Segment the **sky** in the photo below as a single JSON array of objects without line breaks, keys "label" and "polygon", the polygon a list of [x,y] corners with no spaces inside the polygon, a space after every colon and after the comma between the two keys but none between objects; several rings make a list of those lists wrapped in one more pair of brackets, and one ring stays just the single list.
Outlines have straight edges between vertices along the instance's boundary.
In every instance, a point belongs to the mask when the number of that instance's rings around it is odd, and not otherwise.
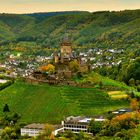
[{"label": "sky", "polygon": [[62,11],[79,11],[77,10],[84,11],[92,11],[90,12],[99,11],[108,10],[112,11],[114,10],[116,11],[128,9],[140,9],[140,0],[0,0],[0,13],[28,13],[39,12],[43,12]]}]

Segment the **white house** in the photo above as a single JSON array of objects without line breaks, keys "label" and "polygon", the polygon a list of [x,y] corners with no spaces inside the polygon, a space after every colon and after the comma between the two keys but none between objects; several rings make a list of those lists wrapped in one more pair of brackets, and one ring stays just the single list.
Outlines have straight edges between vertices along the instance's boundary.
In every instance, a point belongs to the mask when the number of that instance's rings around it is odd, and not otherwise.
[{"label": "white house", "polygon": [[31,137],[37,136],[42,133],[44,132],[45,125],[43,124],[38,124],[32,123],[34,124],[30,124],[22,128],[21,129],[21,136],[23,136],[27,135]]},{"label": "white house", "polygon": [[[38,124],[32,123],[34,124],[30,124],[22,128],[21,129],[21,136],[29,135],[27,136],[32,137],[33,137],[37,136],[42,133],[45,132],[45,124]],[[64,129],[62,125],[56,125],[55,124],[54,129],[52,133],[53,135],[57,135],[59,131],[60,133],[60,131],[63,132],[64,130]]]},{"label": "white house", "polygon": [[77,117],[71,116],[65,119],[67,120],[63,121],[62,120],[62,124],[64,128],[64,131],[68,131],[69,130],[73,132],[74,133],[78,133],[82,131],[85,132],[90,133],[88,129],[88,125],[91,120],[91,118],[88,118],[79,116]]}]

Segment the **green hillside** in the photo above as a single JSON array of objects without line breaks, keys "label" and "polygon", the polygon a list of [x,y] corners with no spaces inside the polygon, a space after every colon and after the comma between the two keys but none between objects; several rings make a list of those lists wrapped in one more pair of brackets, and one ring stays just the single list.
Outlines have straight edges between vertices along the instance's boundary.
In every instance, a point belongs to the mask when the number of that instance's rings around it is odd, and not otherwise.
[{"label": "green hillside", "polygon": [[8,43],[11,42],[16,41],[16,39],[19,34],[20,33],[26,30],[30,27],[33,26],[34,22],[35,24],[35,19],[31,17],[23,15],[9,14],[0,14],[0,38],[1,36],[0,41],[1,45],[2,44],[6,42]]},{"label": "green hillside", "polygon": [[[99,74],[94,72],[90,72],[92,73],[86,74],[80,79],[76,79],[78,83],[80,83],[84,85],[87,85],[96,87],[100,88],[105,89],[108,91],[115,90],[126,91],[124,90],[128,91],[132,91],[133,90],[134,92],[135,88],[133,87],[127,86],[125,83],[116,81],[111,79],[107,77],[102,76]],[[100,87],[100,82],[102,84],[101,86],[103,87]]]},{"label": "green hillside", "polygon": [[12,31],[11,32],[9,26],[5,25],[4,23],[0,21],[0,40],[7,40],[13,37],[14,37],[14,35]]},{"label": "green hillside", "polygon": [[[68,33],[72,41],[75,46],[98,47],[120,47],[115,44],[121,41],[121,47],[126,47],[126,41],[133,36],[133,42],[136,41],[139,43],[139,26],[140,10],[125,10],[127,11],[113,12],[106,11],[93,13],[87,12],[69,12],[39,13],[22,15],[10,14],[0,14],[0,31],[1,35],[0,42],[1,44],[6,43],[25,41],[29,41],[34,42],[42,46],[46,46],[50,48],[58,47],[60,41],[66,32]],[[118,42],[111,43],[114,41],[118,40]],[[127,34],[126,31],[130,31]]]},{"label": "green hillside", "polygon": [[[96,47],[100,46],[100,41],[103,35],[107,32],[109,32],[111,39],[113,33],[115,39],[118,39],[116,35],[116,38],[115,38],[114,31],[115,29],[118,33],[120,31],[120,27],[126,29],[127,27],[131,28],[133,28],[131,31],[136,30],[135,26],[139,26],[138,22],[134,22],[133,21],[134,21],[140,17],[139,15],[140,11],[138,10],[134,11],[131,11],[113,12],[104,12],[90,13],[86,12],[74,14],[70,13],[65,15],[58,15],[45,19],[28,30],[27,30],[21,34],[20,34],[19,38],[22,40],[26,40],[27,39],[32,38],[43,45],[50,47],[57,47],[59,43],[59,42],[64,35],[65,32],[67,32],[72,40],[73,44],[81,46],[87,46],[93,47],[93,45],[97,45]],[[132,21],[134,26],[131,27],[131,23]],[[106,43],[106,40],[102,40],[103,43]],[[109,48],[112,43],[108,44],[107,44]],[[122,42],[122,46],[125,45]],[[123,37],[123,33],[122,36],[120,37]]]},{"label": "green hillside", "polygon": [[61,87],[57,86],[41,85],[31,85],[26,83],[20,82],[15,82],[14,84],[0,92],[0,115],[2,115],[2,108],[6,102],[9,106],[11,112],[16,112],[20,114],[21,114],[21,121],[28,122],[48,122],[55,123],[60,122],[63,118],[64,117],[71,115],[95,115],[102,114],[110,110],[112,110],[123,107],[127,107],[129,103],[125,100],[113,100],[109,98],[108,94],[95,88],[89,88],[67,87],[68,86]]}]

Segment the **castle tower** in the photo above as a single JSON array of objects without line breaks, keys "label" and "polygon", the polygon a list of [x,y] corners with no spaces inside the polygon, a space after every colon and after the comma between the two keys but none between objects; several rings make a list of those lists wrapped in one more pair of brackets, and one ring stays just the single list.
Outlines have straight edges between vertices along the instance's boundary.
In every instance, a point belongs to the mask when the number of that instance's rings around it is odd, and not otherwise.
[{"label": "castle tower", "polygon": [[72,48],[71,43],[68,38],[68,36],[65,36],[61,44],[61,63],[65,62],[64,61],[64,59],[66,59],[70,60],[72,57]]}]

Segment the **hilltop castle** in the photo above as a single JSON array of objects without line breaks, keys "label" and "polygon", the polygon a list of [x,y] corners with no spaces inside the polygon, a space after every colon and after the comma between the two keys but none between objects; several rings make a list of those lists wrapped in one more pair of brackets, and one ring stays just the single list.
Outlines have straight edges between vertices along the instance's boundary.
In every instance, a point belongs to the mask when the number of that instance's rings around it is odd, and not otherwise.
[{"label": "hilltop castle", "polygon": [[67,36],[65,37],[64,38],[60,44],[60,53],[56,52],[54,52],[54,64],[56,69],[56,73],[61,80],[62,76],[64,79],[71,78],[73,74],[76,74],[74,73],[73,73],[69,66],[70,62],[74,61],[75,59],[78,64],[80,68],[80,71],[83,72],[87,72],[91,69],[90,68],[89,64],[83,63],[81,59],[78,55],[76,55],[78,56],[74,55],[72,48],[72,44],[68,38]]},{"label": "hilltop castle", "polygon": [[[53,53],[53,64],[55,67],[55,72],[53,74],[49,74],[47,75],[42,71],[35,71],[32,76],[38,80],[44,80],[49,81],[47,82],[53,84],[60,83],[67,83],[69,84],[73,75],[77,75],[78,72],[82,73],[89,72],[90,70],[90,65],[86,63],[83,63],[79,56],[74,54],[72,48],[72,44],[68,38],[69,37],[64,37],[64,38],[60,44],[60,51],[56,52]],[[77,71],[73,71],[70,67],[70,63],[76,61],[76,65],[78,65],[78,69]]]}]

